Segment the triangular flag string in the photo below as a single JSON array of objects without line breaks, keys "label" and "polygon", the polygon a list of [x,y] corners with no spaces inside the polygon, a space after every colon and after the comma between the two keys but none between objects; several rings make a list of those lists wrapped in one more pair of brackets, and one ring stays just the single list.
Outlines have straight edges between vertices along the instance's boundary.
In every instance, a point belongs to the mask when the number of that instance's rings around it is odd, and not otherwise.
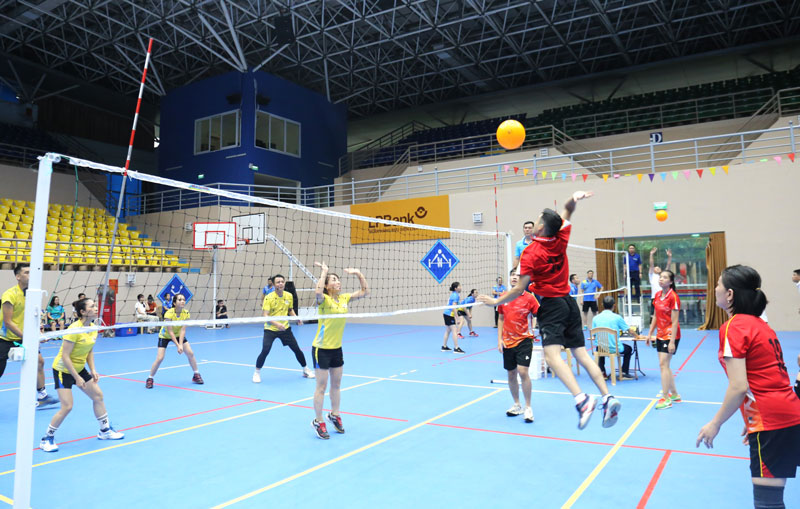
[{"label": "triangular flag string", "polygon": [[678,171],[673,171],[671,172],[673,179],[673,180],[677,180],[678,175]]},{"label": "triangular flag string", "polygon": [[791,161],[793,164],[795,161],[795,153],[790,153],[786,155]]},{"label": "triangular flag string", "polygon": [[691,171],[692,170],[684,170],[683,173],[686,179],[688,180],[690,179]]},{"label": "triangular flag string", "polygon": [[702,169],[697,169],[696,171],[698,175],[698,177],[702,179],[702,175],[704,170]]},{"label": "triangular flag string", "polygon": [[654,173],[649,173],[651,174],[648,174],[649,179],[651,183],[653,182],[655,175]]},{"label": "triangular flag string", "polygon": [[604,183],[605,182],[607,182],[609,177],[608,174],[603,174]]},{"label": "triangular flag string", "polygon": [[529,169],[527,168],[523,168],[523,175],[526,176],[528,175],[529,171]]},{"label": "triangular flag string", "polygon": [[639,182],[641,182],[643,177],[643,174],[639,173],[638,175],[637,173],[637,178]]},{"label": "triangular flag string", "polygon": [[666,172],[663,172],[660,174],[662,182],[664,182],[666,180],[666,176],[667,176]]},{"label": "triangular flag string", "polygon": [[589,174],[583,174],[582,177],[584,182],[586,182],[588,175]]},{"label": "triangular flag string", "polygon": [[729,167],[728,166],[724,166],[722,167],[725,173],[728,174]]},{"label": "triangular flag string", "polygon": [[542,178],[544,179],[546,178],[548,173],[547,171],[543,171],[542,174]]}]

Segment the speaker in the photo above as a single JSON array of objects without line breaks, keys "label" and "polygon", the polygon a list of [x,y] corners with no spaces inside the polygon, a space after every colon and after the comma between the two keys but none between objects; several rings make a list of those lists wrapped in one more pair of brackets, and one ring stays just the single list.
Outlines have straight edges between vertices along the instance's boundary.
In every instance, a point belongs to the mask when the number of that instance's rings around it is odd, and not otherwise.
[{"label": "speaker", "polygon": [[226,96],[227,102],[230,104],[239,104],[241,101],[241,94],[237,92]]},{"label": "speaker", "polygon": [[275,27],[273,31],[277,44],[286,44],[294,42],[294,36],[292,28],[292,20],[291,15],[281,15],[273,18],[273,22]]},{"label": "speaker", "polygon": [[257,104],[261,106],[268,106],[271,100],[269,97],[261,95],[262,94],[257,94],[256,99]]}]

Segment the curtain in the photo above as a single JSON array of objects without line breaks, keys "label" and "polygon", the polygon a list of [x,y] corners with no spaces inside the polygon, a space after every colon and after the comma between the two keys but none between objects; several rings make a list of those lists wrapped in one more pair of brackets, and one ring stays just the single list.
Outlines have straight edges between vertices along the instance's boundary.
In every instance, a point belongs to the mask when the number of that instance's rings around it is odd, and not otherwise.
[{"label": "curtain", "polygon": [[[595,247],[598,249],[609,250],[607,251],[596,251],[597,280],[602,284],[605,290],[617,288],[617,277],[616,260],[612,251],[615,246],[615,241],[611,238],[595,239]],[[609,295],[613,296],[616,302],[618,292]],[[598,298],[598,303],[602,303],[602,298]]]},{"label": "curtain", "polygon": [[702,330],[718,329],[724,322],[727,318],[727,314],[720,308],[716,306],[715,297],[715,288],[717,281],[720,276],[722,271],[727,267],[726,248],[725,236],[724,232],[710,233],[708,244],[706,248],[706,261],[708,272],[706,309],[706,322],[697,329]]}]

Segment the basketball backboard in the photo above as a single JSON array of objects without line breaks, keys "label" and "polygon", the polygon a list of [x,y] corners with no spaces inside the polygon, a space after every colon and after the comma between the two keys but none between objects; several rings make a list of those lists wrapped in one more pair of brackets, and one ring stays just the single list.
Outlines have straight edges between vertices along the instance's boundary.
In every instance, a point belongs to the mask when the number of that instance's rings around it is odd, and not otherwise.
[{"label": "basketball backboard", "polygon": [[214,248],[223,249],[236,249],[237,245],[237,238],[236,234],[237,228],[235,222],[195,222],[193,225],[193,249],[210,249]]}]

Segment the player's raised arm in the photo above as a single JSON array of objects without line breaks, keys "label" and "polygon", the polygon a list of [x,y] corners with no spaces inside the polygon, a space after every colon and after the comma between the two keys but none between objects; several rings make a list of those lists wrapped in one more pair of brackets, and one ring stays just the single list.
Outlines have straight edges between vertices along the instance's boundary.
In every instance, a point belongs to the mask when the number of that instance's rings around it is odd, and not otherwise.
[{"label": "player's raised arm", "polygon": [[565,202],[564,209],[561,215],[564,220],[569,221],[576,207],[577,202],[590,197],[594,195],[592,191],[577,191]]}]

